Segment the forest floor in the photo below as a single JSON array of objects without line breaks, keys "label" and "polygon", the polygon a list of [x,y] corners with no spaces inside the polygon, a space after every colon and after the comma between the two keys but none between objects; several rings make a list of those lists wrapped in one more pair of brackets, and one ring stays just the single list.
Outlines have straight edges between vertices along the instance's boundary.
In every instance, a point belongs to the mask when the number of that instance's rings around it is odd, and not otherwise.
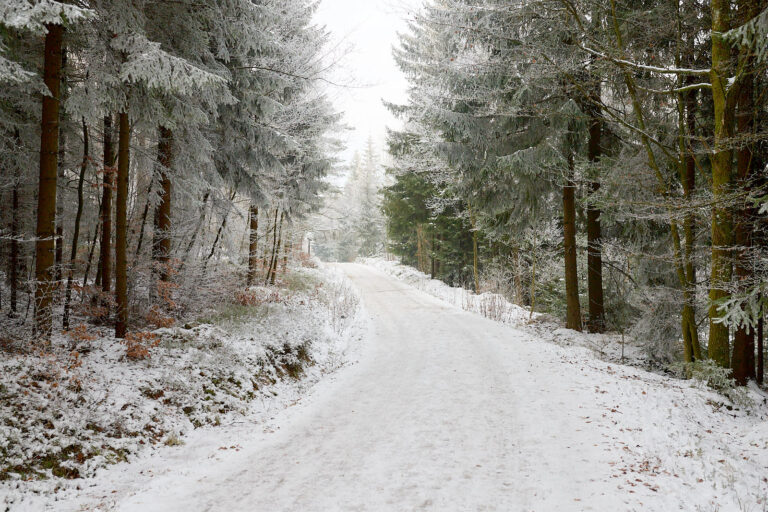
[{"label": "forest floor", "polygon": [[267,419],[250,420],[214,429],[200,428],[187,435],[183,446],[162,447],[147,457],[101,470],[77,492],[62,493],[51,507],[56,510],[187,511],[219,510],[354,511],[366,510],[503,511],[763,511],[768,509],[768,409],[764,396],[755,388],[727,398],[694,380],[684,381],[603,359],[596,350],[575,344],[544,342],[526,322],[526,315],[506,305],[509,315],[518,314],[519,325],[489,320],[415,288],[369,265],[350,264],[340,266],[360,292],[370,319],[369,338],[352,354],[355,361],[320,380],[305,397]]}]

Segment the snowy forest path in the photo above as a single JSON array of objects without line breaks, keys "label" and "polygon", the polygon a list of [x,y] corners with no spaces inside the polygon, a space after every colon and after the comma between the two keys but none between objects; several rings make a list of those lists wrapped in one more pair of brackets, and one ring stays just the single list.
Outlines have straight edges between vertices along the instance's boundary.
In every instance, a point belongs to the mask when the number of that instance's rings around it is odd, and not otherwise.
[{"label": "snowy forest path", "polygon": [[372,321],[371,335],[359,355],[359,361],[318,384],[308,398],[276,415],[274,427],[252,433],[239,450],[210,455],[177,471],[155,475],[141,489],[117,503],[118,510],[165,511],[380,511],[433,510],[438,511],[627,510],[627,495],[616,490],[616,481],[611,481],[611,450],[599,428],[584,419],[606,409],[594,392],[595,381],[559,356],[559,348],[533,339],[529,334],[460,310],[364,265],[347,264],[339,266],[359,288]]}]

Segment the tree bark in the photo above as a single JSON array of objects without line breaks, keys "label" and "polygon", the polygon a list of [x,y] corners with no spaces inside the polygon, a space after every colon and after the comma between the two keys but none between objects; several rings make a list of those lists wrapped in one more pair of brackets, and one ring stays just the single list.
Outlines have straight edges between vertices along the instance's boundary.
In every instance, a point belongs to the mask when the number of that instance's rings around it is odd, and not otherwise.
[{"label": "tree bark", "polygon": [[275,224],[272,230],[272,255],[269,259],[269,266],[267,269],[267,276],[264,280],[264,286],[268,285],[272,272],[272,266],[275,262],[275,250],[277,247],[277,215],[279,211],[276,207],[275,210]]},{"label": "tree bark", "polygon": [[62,57],[62,44],[64,29],[61,25],[46,24],[46,30],[44,57],[44,81],[50,93],[43,96],[42,109],[37,226],[36,231],[35,306],[35,320],[36,332],[40,337],[48,338],[52,330],[52,298],[54,290],[54,275],[52,271],[54,262],[54,246],[59,134],[60,88]]},{"label": "tree bark", "polygon": [[158,151],[158,169],[160,176],[160,201],[156,207],[154,217],[154,228],[152,254],[155,265],[155,272],[159,274],[160,281],[167,282],[169,278],[169,261],[171,250],[171,216],[172,184],[169,173],[172,163],[173,135],[171,130],[161,126],[159,130]]},{"label": "tree bark", "polygon": [[153,180],[150,180],[150,183],[147,189],[147,196],[141,219],[138,239],[133,260],[133,266],[137,265],[143,243],[148,215],[151,202],[151,196],[152,192]]},{"label": "tree bark", "polygon": [[103,293],[111,292],[112,269],[111,253],[112,239],[112,200],[114,184],[114,151],[112,137],[112,115],[110,114],[104,117],[103,123],[104,127],[103,139],[103,182],[101,212],[101,234],[99,268],[100,281]]},{"label": "tree bark", "polygon": [[[62,280],[63,256],[63,245],[64,241],[63,232],[63,219],[64,215],[63,200],[63,195],[66,184],[65,166],[66,150],[66,132],[61,126],[60,121],[59,138],[59,155],[57,165],[57,192],[56,217],[55,258],[55,274],[56,288],[58,289]],[[61,102],[63,102],[66,94],[66,76],[67,54],[66,47],[62,47],[62,65],[60,89]]]},{"label": "tree bark", "polygon": [[127,290],[127,206],[130,147],[130,127],[127,111],[119,113],[119,138],[116,205],[116,241],[115,284],[117,309],[115,323],[115,337],[124,339],[127,329],[127,315],[128,311]]},{"label": "tree bark", "polygon": [[[758,320],[757,331],[757,370],[756,379],[758,384],[762,385],[764,380],[764,313],[761,306]],[[759,301],[762,303],[762,300]]]},{"label": "tree bark", "polygon": [[473,267],[474,289],[475,293],[479,293],[479,286],[478,263],[478,233],[476,227],[476,220],[473,213],[472,208],[470,203],[468,201],[468,207],[472,232],[473,256]]},{"label": "tree bark", "polygon": [[[87,286],[90,269],[91,268],[97,242],[99,238],[101,227],[100,217],[95,228],[94,233],[90,247],[88,259],[86,265],[84,272],[83,279],[83,289]],[[99,213],[101,208],[99,203]]]},{"label": "tree bark", "polygon": [[256,279],[258,258],[258,217],[259,213],[257,205],[251,205],[249,213],[249,249],[248,264],[247,285],[250,287]]},{"label": "tree bark", "polygon": [[563,188],[563,219],[564,253],[565,278],[567,311],[566,318],[566,328],[582,331],[578,284],[576,240],[575,184],[573,180],[574,170],[574,160],[572,152],[568,153],[568,166],[565,184]]},{"label": "tree bark", "polygon": [[[605,332],[605,323],[604,300],[602,277],[602,248],[600,219],[601,213],[600,209],[595,205],[594,200],[589,200],[587,207],[587,230],[588,246],[587,250],[588,262],[587,276],[588,282],[589,319],[588,325],[590,332]],[[601,155],[602,123],[598,107],[590,107],[589,112],[591,117],[589,126],[588,159],[592,164],[598,163]],[[599,181],[594,180],[589,183],[590,196],[596,195],[600,187]],[[595,93],[598,100],[600,97],[600,86],[598,82]]]},{"label": "tree bark", "polygon": [[289,232],[283,245],[283,266],[282,273],[285,274],[287,273],[287,268],[289,253],[289,251],[293,249],[293,243],[291,238],[291,234]]},{"label": "tree bark", "polygon": [[731,48],[723,36],[730,28],[730,0],[711,0],[712,24],[711,36],[712,46],[712,58],[711,76],[714,122],[714,138],[713,153],[711,157],[713,206],[712,211],[712,225],[711,272],[709,298],[709,339],[708,356],[722,367],[730,367],[729,327],[720,321],[722,314],[719,310],[719,302],[729,297],[729,288],[732,272],[730,254],[732,243],[732,216],[727,200],[731,190],[732,159],[733,151],[730,146],[733,133],[733,120],[734,114],[728,89],[728,81],[730,77]]},{"label": "tree bark", "polygon": [[[20,175],[18,164],[14,168],[14,180],[12,192],[11,234],[9,262],[10,292],[10,311],[9,316],[15,317],[17,313],[18,290],[19,252],[19,218],[20,214],[19,209]],[[20,135],[17,127],[14,134],[17,146],[19,147]]]},{"label": "tree bark", "polygon": [[70,308],[73,278],[79,240],[80,226],[83,209],[83,193],[84,181],[88,163],[89,155],[89,146],[88,129],[84,118],[82,119],[83,139],[83,155],[78,182],[78,198],[77,207],[73,231],[67,280],[65,295],[63,318],[63,329],[68,331],[70,319]]},{"label": "tree bark", "polygon": [[[752,134],[755,112],[753,98],[753,76],[750,72],[740,87],[736,120],[736,131],[745,139],[736,153],[737,186],[745,192],[749,192],[753,171],[753,146],[749,140]],[[752,206],[743,201],[740,208],[735,212],[734,233],[734,246],[736,250],[734,266],[734,275],[739,292],[747,292],[752,285],[753,277],[752,271],[753,265],[751,252],[755,213]],[[741,385],[745,385],[749,379],[755,379],[755,334],[753,326],[739,326],[734,333],[731,367],[735,381]],[[747,1],[740,3],[749,9],[751,2]],[[750,58],[747,65],[751,67],[755,65]]]},{"label": "tree bark", "polygon": [[274,286],[276,277],[279,258],[279,254],[281,246],[282,240],[282,228],[284,217],[284,212],[282,212],[280,216],[279,226],[279,230],[277,240],[276,249],[274,255],[272,268],[271,269],[270,284]]},{"label": "tree bark", "polygon": [[[686,205],[683,220],[683,228],[684,242],[682,250],[683,266],[682,281],[683,304],[681,314],[681,324],[684,346],[684,361],[691,362],[702,359],[701,347],[699,342],[695,308],[696,284],[696,275],[694,262],[695,234],[695,221],[692,202],[695,186],[695,158],[690,140],[695,133],[695,119],[697,107],[697,90],[677,93],[678,123],[678,176],[683,189],[683,194]],[[677,51],[674,64],[679,68],[693,66],[693,36],[688,35],[688,47],[683,50],[683,27],[679,3],[677,9]],[[677,86],[692,85],[696,80],[694,76],[685,77],[679,76]]]}]

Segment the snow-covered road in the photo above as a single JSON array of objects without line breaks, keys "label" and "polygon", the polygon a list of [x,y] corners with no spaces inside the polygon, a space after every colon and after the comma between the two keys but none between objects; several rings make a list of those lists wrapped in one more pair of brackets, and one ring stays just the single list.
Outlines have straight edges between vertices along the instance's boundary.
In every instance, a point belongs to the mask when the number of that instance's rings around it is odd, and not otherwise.
[{"label": "snow-covered road", "polygon": [[[531,340],[528,334],[460,310],[364,265],[343,265],[343,270],[360,289],[372,321],[372,336],[358,354],[358,361],[318,384],[308,398],[278,414],[266,429],[238,431],[236,448],[195,445],[194,434],[163,469],[144,467],[141,483],[128,484],[113,492],[115,509],[126,511],[442,511],[714,510],[707,508],[679,508],[684,503],[711,503],[712,487],[705,494],[690,487],[697,477],[691,473],[675,485],[674,469],[652,467],[659,462],[632,431],[644,406],[655,423],[654,409],[671,397],[652,398],[657,377],[638,378],[632,369],[624,374],[597,360],[592,367],[585,357],[557,346]],[[657,425],[660,440],[686,426],[665,413],[673,425]]]}]

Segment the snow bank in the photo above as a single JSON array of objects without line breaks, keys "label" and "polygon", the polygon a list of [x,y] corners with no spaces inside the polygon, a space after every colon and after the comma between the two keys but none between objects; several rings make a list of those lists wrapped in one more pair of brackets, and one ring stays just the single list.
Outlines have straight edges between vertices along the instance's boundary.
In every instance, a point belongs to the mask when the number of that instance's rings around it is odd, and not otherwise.
[{"label": "snow bank", "polygon": [[49,501],[77,487],[103,467],[184,442],[185,436],[195,429],[225,425],[244,420],[257,422],[295,401],[324,374],[344,364],[348,353],[362,338],[365,320],[358,295],[334,269],[297,269],[286,277],[287,286],[250,288],[245,305],[239,303],[212,305],[213,313],[196,324],[156,330],[150,359],[128,360],[124,343],[102,333],[98,336],[81,334],[75,343],[63,334],[56,336],[51,347],[34,355],[0,353],[0,418],[0,503],[13,510],[41,510]]}]

